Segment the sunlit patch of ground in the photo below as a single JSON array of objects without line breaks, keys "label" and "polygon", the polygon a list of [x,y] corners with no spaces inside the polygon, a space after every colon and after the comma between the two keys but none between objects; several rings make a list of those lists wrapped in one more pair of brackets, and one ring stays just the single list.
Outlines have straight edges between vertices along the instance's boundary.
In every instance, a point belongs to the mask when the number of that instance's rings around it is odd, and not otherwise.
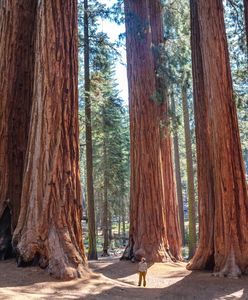
[{"label": "sunlit patch of ground", "polygon": [[24,268],[17,268],[14,260],[0,262],[0,299],[6,300],[11,299],[24,300],[35,299],[109,299],[177,299],[228,299],[232,300],[237,299],[248,299],[248,278],[246,277],[236,280],[225,278],[216,278],[207,272],[190,272],[185,269],[185,263],[169,264],[154,264],[149,266],[147,278],[148,283],[146,288],[141,288],[137,286],[137,264],[126,261],[120,261],[116,258],[105,258],[98,261],[90,262],[90,266],[95,273],[87,280],[76,280],[64,282],[56,280],[51,277],[44,271],[36,267]]}]

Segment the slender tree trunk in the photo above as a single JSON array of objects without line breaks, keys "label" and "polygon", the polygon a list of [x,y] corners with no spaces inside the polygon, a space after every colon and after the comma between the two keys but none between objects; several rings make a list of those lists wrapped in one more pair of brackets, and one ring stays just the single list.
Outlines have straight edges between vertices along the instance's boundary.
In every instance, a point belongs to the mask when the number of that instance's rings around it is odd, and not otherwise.
[{"label": "slender tree trunk", "polygon": [[112,235],[112,217],[110,208],[109,207],[108,214],[108,233],[109,241],[109,245],[111,245],[111,242],[113,238]]},{"label": "slender tree trunk", "polygon": [[103,231],[103,236],[104,240],[103,245],[103,251],[102,256],[108,256],[109,241],[108,222],[108,186],[107,167],[107,156],[106,141],[106,137],[104,137],[103,153],[104,167],[104,188],[103,207],[103,227],[102,225]]},{"label": "slender tree trunk", "polygon": [[248,51],[248,0],[243,0],[244,5],[244,9],[245,25],[246,37],[247,49],[247,53]]},{"label": "slender tree trunk", "polygon": [[84,69],[85,91],[85,104],[86,134],[86,161],[87,183],[87,197],[88,219],[88,238],[89,240],[88,257],[89,260],[97,259],[96,241],[95,230],[95,209],[94,200],[93,177],[93,161],[92,138],[91,115],[91,110],[90,87],[90,83],[89,60],[89,40],[88,17],[88,0],[84,0]]},{"label": "slender tree trunk", "polygon": [[118,207],[119,207],[118,212],[118,236],[120,242],[121,232],[121,221],[122,205],[123,199],[120,197],[119,196]]},{"label": "slender tree trunk", "polygon": [[[181,178],[180,163],[179,146],[177,129],[173,125],[173,138],[174,150],[175,170],[176,176],[177,196],[179,208],[179,216],[181,233],[182,237],[182,242],[184,246],[185,244],[185,234],[184,215],[184,207],[183,202],[182,187]],[[171,95],[171,105],[172,111],[175,116],[176,113],[175,102],[174,95]]]},{"label": "slender tree trunk", "polygon": [[54,0],[50,1],[45,0],[39,3],[37,11],[37,28],[35,49],[36,53],[35,63],[33,101],[28,148],[27,151],[21,202],[21,209],[17,227],[14,233],[13,244],[18,255],[18,266],[37,262],[42,267],[47,267],[48,271],[57,278],[68,279],[84,276],[88,273],[82,239],[81,216],[82,207],[79,170],[78,128],[77,55],[77,11],[76,2]]},{"label": "slender tree trunk", "polygon": [[0,254],[3,258],[7,258],[11,253],[11,242],[12,234],[17,224],[20,209],[21,191],[22,187],[24,163],[28,138],[30,114],[31,109],[33,80],[34,58],[34,49],[33,45],[35,22],[36,1],[26,0],[15,1],[11,0],[0,1],[0,142],[0,222],[1,226],[0,233]]},{"label": "slender tree trunk", "polygon": [[241,272],[245,272],[248,266],[248,250],[247,246],[248,236],[248,214],[246,205],[248,200],[244,164],[242,156],[235,102],[234,103],[230,66],[224,24],[222,1],[214,0],[207,1],[201,0],[197,1],[191,0],[192,45],[195,113],[196,115],[196,130],[198,169],[199,207],[200,227],[200,236],[199,245],[195,255],[188,266],[189,269],[202,269],[210,268],[216,271],[217,275],[238,276]]},{"label": "slender tree trunk", "polygon": [[118,236],[120,240],[121,232],[121,216],[119,212],[118,221]]},{"label": "slender tree trunk", "polygon": [[126,218],[125,207],[124,200],[122,203],[122,236],[124,237],[123,240],[123,245],[127,246],[126,245],[126,238],[125,240],[126,236],[126,232],[125,219]]},{"label": "slender tree trunk", "polygon": [[188,242],[189,248],[189,258],[192,258],[195,252],[196,248],[196,228],[195,205],[195,200],[194,177],[193,163],[192,150],[192,142],[190,128],[189,114],[187,96],[187,83],[188,82],[184,81],[182,87],[182,101],[183,107],[184,125],[185,143],[186,153],[187,171],[188,193],[188,205],[189,227],[189,238]]},{"label": "slender tree trunk", "polygon": [[[175,197],[176,193],[172,162],[170,137],[165,136],[166,130],[162,128],[167,107],[164,100],[161,104],[156,102],[159,98],[161,90],[157,88],[156,69],[158,64],[156,60],[159,42],[163,41],[160,0],[141,2],[126,0],[125,5],[127,40],[127,51],[129,90],[130,108],[131,150],[131,206],[130,225],[129,244],[123,257],[139,259],[142,255],[146,257],[148,261],[164,261],[172,257],[170,251],[176,257],[180,256],[180,245],[181,239]],[[169,220],[166,206],[172,210]],[[174,227],[171,231],[169,226]]]}]

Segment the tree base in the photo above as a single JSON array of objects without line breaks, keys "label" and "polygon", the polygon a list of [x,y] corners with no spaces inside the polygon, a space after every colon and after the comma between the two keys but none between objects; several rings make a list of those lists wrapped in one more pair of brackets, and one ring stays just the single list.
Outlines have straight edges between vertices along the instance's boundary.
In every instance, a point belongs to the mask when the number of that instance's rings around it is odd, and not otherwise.
[{"label": "tree base", "polygon": [[154,251],[154,254],[150,255],[147,255],[144,249],[140,248],[134,252],[133,249],[133,245],[131,245],[129,244],[125,249],[123,254],[120,260],[131,260],[132,262],[136,261],[140,261],[142,257],[145,257],[147,261],[152,262],[173,262],[182,261],[182,258],[175,258],[172,254],[169,249],[163,250]]},{"label": "tree base", "polygon": [[103,250],[103,254],[102,252],[101,257],[109,257],[110,256],[107,250]]},{"label": "tree base", "polygon": [[215,272],[213,272],[212,276],[219,277],[226,277],[234,279],[238,279],[241,275],[242,273],[240,267],[237,265],[233,248],[231,248],[230,252],[226,260],[225,264],[223,268],[218,267],[221,266],[221,261],[215,260],[219,258],[215,258],[214,254],[208,255],[209,256],[200,255],[200,251],[196,253],[196,254],[186,267],[189,270],[211,270],[211,271],[215,270]]},{"label": "tree base", "polygon": [[28,234],[14,235],[13,244],[17,258],[17,263],[18,267],[38,266],[48,271],[48,273],[58,279],[69,280],[80,278],[88,278],[90,271],[88,268],[85,255],[82,246],[78,245],[74,246],[69,238],[68,232],[61,231],[55,227],[51,228],[47,239],[41,240],[36,238],[36,232],[28,231]]},{"label": "tree base", "polygon": [[36,255],[33,259],[28,261],[23,258],[24,257],[18,256],[17,261],[17,266],[20,267],[29,267],[38,266],[43,269],[46,269],[50,275],[58,279],[66,280],[70,280],[82,278],[88,278],[92,272],[88,269],[89,268],[81,263],[79,263],[75,266],[72,264],[65,264],[65,262],[61,261],[55,259],[48,262],[47,263],[47,259],[45,259]]}]

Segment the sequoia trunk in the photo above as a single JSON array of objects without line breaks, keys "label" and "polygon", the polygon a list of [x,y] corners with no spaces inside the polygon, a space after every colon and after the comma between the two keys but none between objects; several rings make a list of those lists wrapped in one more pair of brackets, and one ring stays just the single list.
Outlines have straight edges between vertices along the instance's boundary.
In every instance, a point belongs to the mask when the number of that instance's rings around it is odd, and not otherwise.
[{"label": "sequoia trunk", "polygon": [[188,266],[189,269],[201,269],[208,268],[213,269],[220,275],[236,276],[245,271],[248,266],[248,251],[247,247],[248,237],[248,213],[246,205],[248,200],[244,166],[241,150],[236,108],[234,101],[230,68],[224,24],[222,1],[216,0],[206,1],[202,0],[198,1],[192,0],[191,5],[192,35],[192,49],[196,128],[198,171],[200,234],[199,246],[194,257]]},{"label": "sequoia trunk", "polygon": [[18,262],[20,266],[33,262],[38,262],[41,267],[47,267],[49,272],[58,278],[69,279],[85,275],[88,271],[83,247],[81,221],[82,209],[79,173],[78,128],[77,60],[77,12],[76,1],[40,1],[37,10],[37,28],[35,49],[36,53],[35,62],[33,99],[29,139],[23,183],[20,215],[13,239],[13,243],[18,256]]},{"label": "sequoia trunk", "polygon": [[[167,121],[166,114],[167,105],[160,83],[157,79],[159,51],[163,37],[160,1],[138,1],[125,0],[125,6],[127,41],[127,62],[129,86],[131,145],[131,199],[129,244],[124,254],[125,257],[138,259],[144,255],[148,261],[164,261],[169,258],[180,257],[180,247],[181,239],[178,218],[175,184],[173,173],[171,149],[171,141],[168,130],[164,125]],[[167,212],[170,208],[170,220]]]},{"label": "sequoia trunk", "polygon": [[0,2],[0,107],[0,209],[0,221],[1,225],[0,240],[0,253],[3,259],[10,254],[5,253],[7,249],[11,249],[11,236],[17,224],[20,208],[21,191],[22,187],[24,163],[28,137],[31,106],[31,101],[33,82],[34,56],[33,38],[34,32],[36,2],[29,0],[4,0]]}]

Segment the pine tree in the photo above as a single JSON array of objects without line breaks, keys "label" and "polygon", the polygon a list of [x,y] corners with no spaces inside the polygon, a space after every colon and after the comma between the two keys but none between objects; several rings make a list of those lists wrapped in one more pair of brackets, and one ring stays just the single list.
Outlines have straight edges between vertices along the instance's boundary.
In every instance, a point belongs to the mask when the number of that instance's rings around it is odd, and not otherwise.
[{"label": "pine tree", "polygon": [[90,78],[89,51],[90,47],[89,42],[89,13],[88,0],[84,0],[84,81],[85,85],[84,89],[85,97],[85,123],[86,129],[85,128],[86,139],[86,162],[87,184],[87,197],[88,219],[88,238],[89,240],[88,257],[89,260],[93,259],[97,259],[96,240],[95,217],[94,193],[93,184],[93,156],[92,141],[91,110],[90,87]]}]

